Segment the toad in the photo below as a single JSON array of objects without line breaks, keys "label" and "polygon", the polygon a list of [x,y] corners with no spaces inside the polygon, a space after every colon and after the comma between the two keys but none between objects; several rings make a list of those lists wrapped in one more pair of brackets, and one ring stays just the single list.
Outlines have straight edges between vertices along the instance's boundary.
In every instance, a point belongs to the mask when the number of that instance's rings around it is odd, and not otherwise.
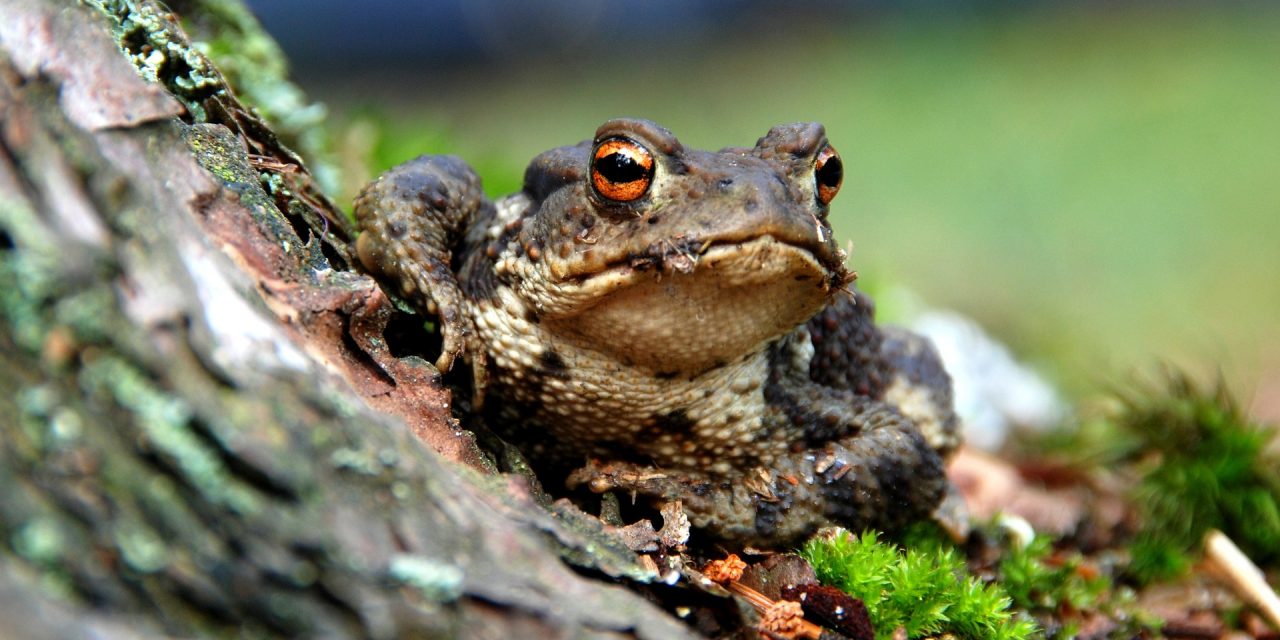
[{"label": "toad", "polygon": [[774,547],[794,543],[824,524],[892,529],[929,516],[948,490],[942,457],[958,444],[949,378],[928,341],[908,332],[874,324],[872,300],[856,289],[828,219],[829,206],[842,186],[843,163],[818,123],[775,126],[752,147],[709,152],[685,148],[668,130],[643,119],[614,119],[599,127],[592,140],[542,153],[527,168],[522,191],[493,202],[485,198],[475,171],[454,156],[422,156],[392,169],[367,186],[355,201],[359,258],[369,271],[439,320],[443,348],[436,366],[446,372],[462,357],[471,364],[484,423],[521,449],[537,469],[596,492],[617,491],[644,505],[680,504],[692,525],[710,540]]}]

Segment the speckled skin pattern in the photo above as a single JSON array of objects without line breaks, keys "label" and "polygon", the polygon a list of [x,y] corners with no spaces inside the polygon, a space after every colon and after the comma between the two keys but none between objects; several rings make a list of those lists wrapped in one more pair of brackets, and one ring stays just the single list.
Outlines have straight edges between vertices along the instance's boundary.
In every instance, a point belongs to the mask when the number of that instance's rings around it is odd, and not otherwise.
[{"label": "speckled skin pattern", "polygon": [[[445,348],[436,365],[446,371],[461,354],[470,362],[483,397],[486,424],[520,446],[537,467],[568,470],[568,484],[661,502],[679,500],[694,527],[712,539],[764,546],[791,544],[823,525],[894,528],[928,516],[947,490],[941,457],[957,445],[949,379],[929,344],[910,333],[877,328],[870,299],[854,290],[815,183],[815,158],[829,146],[820,124],[776,126],[753,147],[707,152],[684,148],[671,133],[648,121],[624,119],[604,123],[593,140],[543,153],[529,165],[523,191],[492,204],[484,198],[475,172],[455,157],[424,156],[394,168],[366,187],[356,202],[361,260],[370,271],[440,318]],[[653,154],[652,181],[642,197],[629,202],[610,201],[593,184],[593,152],[603,141],[621,138]]]}]

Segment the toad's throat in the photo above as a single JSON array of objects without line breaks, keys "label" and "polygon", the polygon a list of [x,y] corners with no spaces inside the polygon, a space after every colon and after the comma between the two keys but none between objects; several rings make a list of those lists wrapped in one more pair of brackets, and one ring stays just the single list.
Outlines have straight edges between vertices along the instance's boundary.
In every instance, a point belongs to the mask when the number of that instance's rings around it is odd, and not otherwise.
[{"label": "toad's throat", "polygon": [[831,273],[808,249],[785,243],[766,235],[741,243],[712,244],[694,258],[688,269],[658,270],[652,264],[639,268],[628,261],[575,283],[592,303],[567,315],[548,318],[562,335],[570,336],[583,347],[608,352],[619,360],[661,371],[699,372],[755,352],[807,320],[827,303],[835,290]]}]

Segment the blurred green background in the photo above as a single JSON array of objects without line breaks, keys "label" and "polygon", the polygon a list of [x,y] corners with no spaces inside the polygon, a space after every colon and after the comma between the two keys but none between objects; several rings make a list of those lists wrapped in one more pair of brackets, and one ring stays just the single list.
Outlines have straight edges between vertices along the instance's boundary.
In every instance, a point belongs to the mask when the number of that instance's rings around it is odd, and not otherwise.
[{"label": "blurred green background", "polygon": [[[526,162],[542,150],[588,138],[603,120],[620,115],[645,116],[669,127],[686,145],[705,148],[750,144],[776,122],[820,120],[846,161],[846,182],[832,209],[836,234],[853,242],[852,263],[872,289],[906,285],[930,305],[952,308],[972,316],[1072,395],[1082,395],[1155,363],[1173,362],[1206,376],[1221,370],[1247,405],[1263,418],[1280,419],[1280,4],[1032,4],[955,10],[862,10],[773,14],[757,7],[747,18],[731,13],[694,32],[653,30],[617,39],[556,40],[544,52],[529,44],[443,58],[404,59],[402,54],[378,59],[376,43],[353,65],[307,64],[307,52],[293,55],[303,87],[333,109],[349,195],[371,174],[423,152],[459,154],[478,167],[493,195],[516,190]],[[283,33],[273,17],[262,15],[268,29]]]}]

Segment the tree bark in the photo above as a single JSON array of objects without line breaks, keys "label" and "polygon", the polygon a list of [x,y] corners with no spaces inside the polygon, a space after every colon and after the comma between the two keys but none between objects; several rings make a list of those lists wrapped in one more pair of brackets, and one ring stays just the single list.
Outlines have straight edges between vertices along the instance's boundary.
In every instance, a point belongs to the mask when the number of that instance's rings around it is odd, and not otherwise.
[{"label": "tree bark", "polygon": [[457,428],[434,369],[421,358],[393,356],[381,334],[396,311],[370,279],[351,270],[349,220],[316,189],[304,165],[253,112],[241,105],[216,68],[189,43],[174,17],[152,2],[0,0],[0,456],[0,637],[148,637],[207,635],[363,637],[686,637],[689,629],[616,581],[653,579],[631,554],[567,506],[547,511],[522,479],[496,475],[469,436]]}]

